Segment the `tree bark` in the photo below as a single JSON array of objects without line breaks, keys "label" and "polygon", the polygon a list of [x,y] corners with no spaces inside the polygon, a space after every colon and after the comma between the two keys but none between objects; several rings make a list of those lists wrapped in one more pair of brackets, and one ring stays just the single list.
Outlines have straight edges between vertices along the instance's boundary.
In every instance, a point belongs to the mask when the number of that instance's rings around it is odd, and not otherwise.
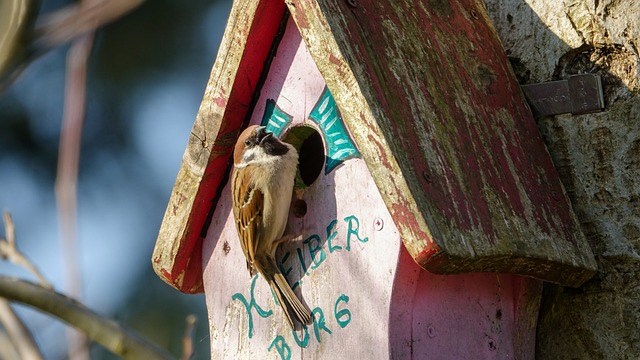
[{"label": "tree bark", "polygon": [[640,276],[640,80],[639,72],[640,52],[640,1],[605,0],[601,1],[487,0],[486,4],[519,80],[522,84],[564,79],[570,74],[593,73],[602,76],[606,106],[605,112],[585,115],[563,115],[539,119],[538,124],[587,238],[598,261],[599,273],[579,289],[571,289],[549,284],[545,288],[538,327],[537,359],[640,359],[640,314],[637,310],[640,305],[640,288],[637,284]]}]

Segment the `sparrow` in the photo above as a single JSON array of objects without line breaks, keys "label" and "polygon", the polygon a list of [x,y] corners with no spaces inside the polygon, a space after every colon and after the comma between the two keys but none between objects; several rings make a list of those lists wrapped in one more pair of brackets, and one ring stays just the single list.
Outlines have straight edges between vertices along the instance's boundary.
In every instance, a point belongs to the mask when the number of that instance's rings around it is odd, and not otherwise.
[{"label": "sparrow", "polygon": [[294,319],[306,325],[311,321],[311,315],[295,294],[275,262],[276,249],[283,241],[283,236],[288,218],[298,161],[298,153],[292,145],[281,141],[263,126],[253,125],[244,130],[239,137],[234,148],[234,163],[231,188],[233,203],[233,212],[240,243],[247,261],[247,267],[251,277],[257,272],[267,281],[282,308],[290,326],[295,330]]}]

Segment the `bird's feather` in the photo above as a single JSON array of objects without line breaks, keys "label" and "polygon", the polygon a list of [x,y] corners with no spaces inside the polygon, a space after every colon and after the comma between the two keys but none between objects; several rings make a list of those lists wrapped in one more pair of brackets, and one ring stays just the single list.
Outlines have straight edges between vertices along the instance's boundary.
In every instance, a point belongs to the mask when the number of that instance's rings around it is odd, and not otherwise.
[{"label": "bird's feather", "polygon": [[[254,273],[253,264],[257,248],[264,232],[262,219],[264,207],[264,195],[261,190],[256,188],[252,183],[248,171],[242,172],[234,171],[233,178],[234,183],[239,185],[234,189],[233,198],[233,202],[234,216],[236,220],[236,225],[242,249],[247,260],[247,267],[252,277]],[[240,189],[248,189],[243,193]]]}]

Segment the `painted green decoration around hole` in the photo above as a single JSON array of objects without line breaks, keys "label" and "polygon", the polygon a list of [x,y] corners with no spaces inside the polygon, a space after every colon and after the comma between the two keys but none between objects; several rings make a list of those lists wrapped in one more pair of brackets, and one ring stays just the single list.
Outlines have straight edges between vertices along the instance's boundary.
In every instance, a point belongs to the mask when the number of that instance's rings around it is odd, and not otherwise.
[{"label": "painted green decoration around hole", "polygon": [[[331,94],[326,85],[321,95],[308,117],[320,128],[326,147],[325,175],[328,174],[344,161],[350,158],[360,157],[360,154],[347,131],[339,111]],[[276,136],[280,138],[285,128],[291,123],[293,117],[278,107],[274,99],[268,99],[266,103],[265,110],[262,120],[261,125],[266,126],[268,131],[273,132]],[[299,150],[302,143],[309,135],[305,133],[303,137],[297,142],[288,135],[286,141],[295,146]]]},{"label": "painted green decoration around hole", "polygon": [[325,167],[325,174],[329,174],[333,169],[349,158],[360,157],[359,153],[348,133],[340,115],[339,111],[331,94],[326,86],[318,101],[309,115],[309,118],[313,120],[320,128],[326,143],[327,149],[327,157]]},{"label": "painted green decoration around hole", "polygon": [[281,138],[282,133],[284,129],[288,126],[292,119],[292,116],[288,114],[278,107],[273,99],[267,99],[265,108],[265,112],[262,119],[261,125],[267,127],[267,131],[272,132],[276,137]]}]

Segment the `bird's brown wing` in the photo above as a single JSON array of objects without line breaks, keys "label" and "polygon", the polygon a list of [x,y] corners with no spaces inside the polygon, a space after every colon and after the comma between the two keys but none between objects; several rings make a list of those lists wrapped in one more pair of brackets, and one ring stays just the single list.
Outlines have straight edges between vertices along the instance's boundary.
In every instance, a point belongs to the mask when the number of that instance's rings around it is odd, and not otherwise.
[{"label": "bird's brown wing", "polygon": [[[261,190],[255,188],[250,179],[249,171],[237,171],[234,169],[232,184],[232,191],[234,215],[241,246],[247,261],[247,267],[252,277],[254,273],[254,264],[256,250],[263,231],[262,219],[264,204],[264,196]],[[241,191],[246,188],[246,192]]]}]

